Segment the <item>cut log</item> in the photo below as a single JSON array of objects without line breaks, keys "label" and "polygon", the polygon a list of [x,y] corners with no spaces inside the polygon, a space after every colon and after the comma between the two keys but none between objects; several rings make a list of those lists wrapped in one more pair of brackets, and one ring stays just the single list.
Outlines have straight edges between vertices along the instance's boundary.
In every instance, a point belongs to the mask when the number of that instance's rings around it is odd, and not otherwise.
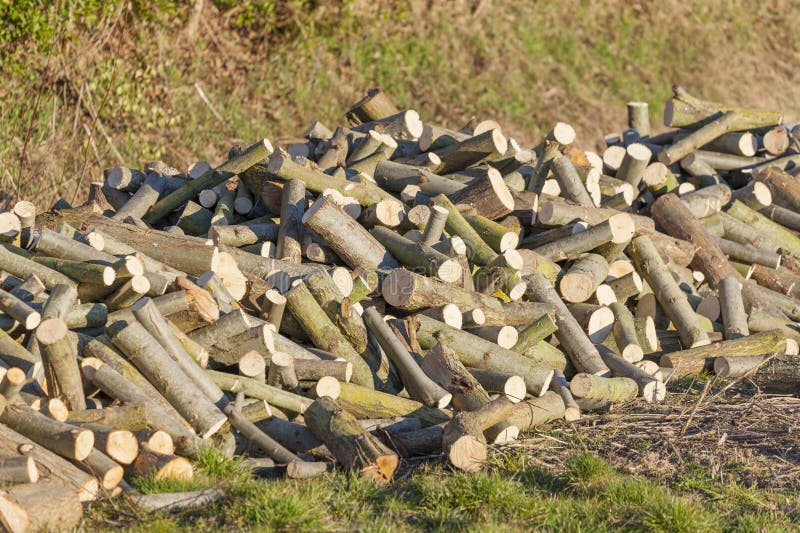
[{"label": "cut log", "polygon": [[556,394],[558,394],[563,402],[564,408],[564,419],[569,422],[579,420],[581,416],[580,408],[576,402],[570,390],[569,385],[564,375],[560,370],[556,370],[554,374],[554,378],[551,384],[551,387]]},{"label": "cut log", "polygon": [[307,286],[301,282],[287,293],[287,307],[294,317],[311,339],[315,346],[335,354],[345,359],[353,365],[353,379],[355,383],[370,387],[374,386],[372,373],[368,365],[329,318],[317,302]]},{"label": "cut log", "polygon": [[200,390],[162,346],[147,331],[140,323],[131,324],[113,324],[109,330],[109,335],[116,346],[120,348],[137,367],[170,403],[195,429],[204,438],[211,437],[225,422],[225,417],[209,398]]},{"label": "cut log", "polygon": [[442,434],[442,450],[452,465],[459,469],[470,473],[479,471],[483,466],[487,456],[486,442],[483,431],[507,419],[511,414],[514,406],[520,400],[514,400],[503,395],[475,410],[457,413],[445,427]]},{"label": "cut log", "polygon": [[726,355],[750,356],[755,355],[767,355],[797,352],[797,342],[788,337],[779,330],[770,330],[770,331],[755,333],[748,336],[732,340],[726,340],[708,345],[665,354],[661,357],[660,366],[673,369],[673,376],[677,377],[698,374],[705,369],[711,370],[714,358]]},{"label": "cut log", "polygon": [[426,405],[441,408],[446,407],[450,402],[452,395],[438,385],[425,374],[402,343],[392,331],[374,307],[366,309],[363,316],[367,326],[376,337],[381,346],[397,369],[410,396]]},{"label": "cut log", "polygon": [[[696,315],[686,299],[684,294],[670,274],[657,249],[648,236],[641,236],[633,239],[631,246],[630,253],[638,272],[644,277],[653,289],[657,299],[675,326],[680,335],[682,344],[686,347],[704,346],[710,342],[707,336],[698,323]],[[659,202],[671,196],[666,194],[660,198]]]},{"label": "cut log", "polygon": [[606,375],[609,371],[601,359],[596,349],[554,289],[551,283],[541,275],[537,273],[525,277],[528,284],[527,294],[531,300],[551,304],[555,309],[555,321],[558,328],[555,333],[556,336],[572,362],[579,370],[599,375]]},{"label": "cut log", "polygon": [[54,481],[45,481],[40,483],[27,483],[7,488],[0,492],[0,521],[6,530],[12,533],[72,530],[77,527],[83,517],[83,510],[80,500],[77,495],[62,483]]},{"label": "cut log", "polygon": [[398,464],[398,457],[361,426],[355,418],[332,399],[324,397],[314,401],[304,415],[307,425],[315,435],[323,441],[344,468],[355,471],[366,478],[381,483],[389,483]]}]

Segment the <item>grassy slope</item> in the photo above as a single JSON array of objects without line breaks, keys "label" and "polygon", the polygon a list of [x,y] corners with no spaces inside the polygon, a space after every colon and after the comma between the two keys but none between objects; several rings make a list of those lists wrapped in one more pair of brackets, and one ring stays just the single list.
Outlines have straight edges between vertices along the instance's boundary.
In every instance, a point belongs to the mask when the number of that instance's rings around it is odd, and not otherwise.
[{"label": "grassy slope", "polygon": [[[656,124],[671,83],[679,82],[702,97],[781,108],[794,115],[800,93],[797,70],[790,67],[800,59],[799,14],[790,0],[690,2],[674,0],[629,5],[611,0],[544,2],[531,1],[429,2],[418,0],[371,2],[363,0],[324,3],[308,14],[301,6],[313,2],[291,1],[270,33],[233,31],[232,24],[242,18],[242,8],[220,11],[207,1],[196,40],[188,40],[182,32],[187,13],[164,0],[161,10],[129,9],[129,2],[108,2],[87,33],[78,21],[56,25],[50,40],[59,44],[57,54],[40,53],[32,42],[17,46],[18,68],[9,68],[0,91],[0,188],[4,194],[51,200],[59,193],[71,199],[80,197],[87,183],[100,178],[102,169],[121,162],[136,166],[159,158],[182,168],[199,159],[219,161],[234,140],[249,141],[265,135],[274,140],[299,136],[314,118],[333,126],[341,122],[343,111],[370,85],[381,84],[400,105],[416,108],[425,119],[460,128],[472,116],[497,119],[511,135],[527,144],[536,141],[557,119],[573,123],[579,131],[579,142],[587,148],[597,146],[604,134],[624,128],[624,103],[632,98],[650,101]],[[194,84],[198,82],[223,120],[219,120],[198,95]],[[243,4],[273,5],[262,0]]]}]

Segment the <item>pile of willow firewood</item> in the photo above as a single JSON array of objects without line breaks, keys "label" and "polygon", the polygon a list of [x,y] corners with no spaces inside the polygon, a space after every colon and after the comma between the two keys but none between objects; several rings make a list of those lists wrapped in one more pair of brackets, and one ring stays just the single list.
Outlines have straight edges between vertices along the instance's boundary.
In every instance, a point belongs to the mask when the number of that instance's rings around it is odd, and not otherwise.
[{"label": "pile of willow firewood", "polygon": [[347,126],[310,125],[303,142],[275,148],[266,138],[248,147],[235,146],[218,167],[199,161],[184,172],[160,162],[108,169],[83,206],[72,207],[62,200],[44,213],[25,200],[0,216],[0,520],[9,531],[62,530],[81,519],[81,502],[122,494],[143,510],[184,509],[225,498],[221,490],[144,496],[128,483],[138,476],[191,479],[194,458],[211,446],[258,474],[308,478],[341,468],[383,483],[391,481],[402,457],[442,457],[455,468],[474,473],[486,462],[488,445],[518,439],[523,432],[557,419],[572,421],[625,401],[663,402],[669,381],[712,371],[723,378],[747,380],[769,392],[800,393],[797,323],[800,313],[800,131],[783,126],[781,113],[728,106],[698,99],[677,86],[664,109],[665,132],[651,134],[648,105],[629,103],[627,131],[608,137],[602,154],[578,148],[574,128],[559,122],[537,146],[523,148],[490,119],[453,130],[423,121],[415,110],[399,110],[386,94],[375,88],[346,113]]}]

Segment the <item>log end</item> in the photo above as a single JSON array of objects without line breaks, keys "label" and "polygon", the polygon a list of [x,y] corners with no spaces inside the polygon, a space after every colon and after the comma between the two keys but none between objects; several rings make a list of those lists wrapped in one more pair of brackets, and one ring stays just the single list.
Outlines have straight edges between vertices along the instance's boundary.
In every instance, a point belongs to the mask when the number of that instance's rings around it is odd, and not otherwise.
[{"label": "log end", "polygon": [[481,470],[487,458],[487,448],[486,444],[477,438],[471,435],[465,435],[456,439],[450,446],[448,452],[448,459],[453,466],[463,471],[470,473],[474,473]]},{"label": "log end", "polygon": [[652,381],[641,387],[641,396],[647,403],[661,403],[666,397],[666,387],[664,383],[659,381]]},{"label": "log end", "polygon": [[117,462],[124,465],[131,464],[138,455],[139,449],[138,441],[134,434],[127,430],[113,430],[108,435],[106,446],[105,445],[107,455]]}]

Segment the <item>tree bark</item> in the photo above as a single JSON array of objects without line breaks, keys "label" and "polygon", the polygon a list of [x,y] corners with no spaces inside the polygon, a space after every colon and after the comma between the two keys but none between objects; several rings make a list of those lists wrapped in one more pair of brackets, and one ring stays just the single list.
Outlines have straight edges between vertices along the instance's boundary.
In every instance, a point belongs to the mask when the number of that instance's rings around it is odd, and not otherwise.
[{"label": "tree bark", "polygon": [[[686,347],[702,346],[710,342],[706,334],[697,322],[697,317],[686,299],[685,295],[672,277],[652,241],[646,235],[633,239],[630,252],[639,273],[644,277],[652,288],[659,302],[674,324],[680,335],[681,343]],[[658,202],[671,196],[664,195]]]},{"label": "tree bark", "polygon": [[756,333],[748,336],[732,340],[727,340],[708,345],[665,354],[660,358],[660,366],[674,369],[672,374],[676,377],[698,374],[705,369],[710,370],[716,357],[727,355],[748,356],[753,355],[768,355],[785,352],[790,343],[795,346],[795,341],[787,338],[785,334],[779,330],[771,330],[764,332]]},{"label": "tree bark", "polygon": [[556,292],[551,283],[539,274],[533,274],[525,278],[528,283],[528,296],[531,300],[548,303],[555,307],[555,320],[558,328],[555,333],[560,343],[572,362],[579,370],[599,375],[606,375],[609,371],[600,358],[599,353]]},{"label": "tree bark", "polygon": [[353,365],[353,378],[354,382],[367,387],[374,387],[374,381],[372,373],[366,362],[329,318],[317,302],[308,287],[304,283],[296,285],[287,295],[287,308],[311,339],[315,346],[335,354],[345,359]]},{"label": "tree bark", "polygon": [[304,415],[307,425],[315,435],[323,441],[336,458],[346,469],[356,471],[366,478],[381,483],[389,483],[398,464],[398,457],[378,440],[364,429],[355,418],[332,399],[324,397],[315,400]]}]

